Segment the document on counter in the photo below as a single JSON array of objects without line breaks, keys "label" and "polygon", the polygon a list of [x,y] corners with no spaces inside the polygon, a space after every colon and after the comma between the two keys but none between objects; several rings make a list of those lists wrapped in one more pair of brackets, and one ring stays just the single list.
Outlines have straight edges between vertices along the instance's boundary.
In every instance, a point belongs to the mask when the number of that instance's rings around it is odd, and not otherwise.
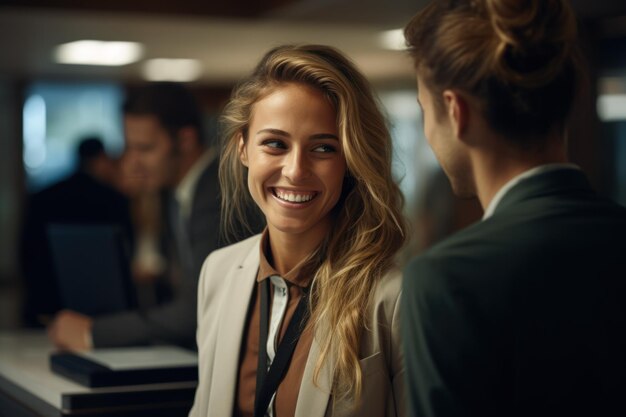
[{"label": "document on counter", "polygon": [[64,352],[55,353],[50,356],[50,366],[52,371],[57,374],[89,387],[103,387],[117,385],[130,385],[175,382],[197,382],[198,372],[198,360],[197,353],[174,346],[152,346],[148,347],[113,348],[97,349],[87,352],[78,352],[74,353]]},{"label": "document on counter", "polygon": [[152,346],[150,347],[110,348],[96,349],[92,351],[76,353],[113,370],[143,369],[150,368],[182,367],[191,366],[197,366],[198,362],[197,353],[174,346]]}]

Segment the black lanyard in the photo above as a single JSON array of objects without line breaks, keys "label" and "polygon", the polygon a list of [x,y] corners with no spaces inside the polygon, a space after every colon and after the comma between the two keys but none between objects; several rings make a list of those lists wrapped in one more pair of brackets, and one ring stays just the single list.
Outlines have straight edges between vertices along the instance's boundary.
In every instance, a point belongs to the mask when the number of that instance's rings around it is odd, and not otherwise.
[{"label": "black lanyard", "polygon": [[269,318],[270,308],[269,301],[270,279],[266,279],[261,285],[260,306],[260,329],[259,352],[256,383],[256,392],[254,412],[254,417],[264,417],[266,413],[272,397],[276,391],[288,367],[297,343],[307,320],[307,293],[305,289],[293,315],[293,316],[279,345],[274,359],[268,371],[267,368],[267,342],[269,327]]}]

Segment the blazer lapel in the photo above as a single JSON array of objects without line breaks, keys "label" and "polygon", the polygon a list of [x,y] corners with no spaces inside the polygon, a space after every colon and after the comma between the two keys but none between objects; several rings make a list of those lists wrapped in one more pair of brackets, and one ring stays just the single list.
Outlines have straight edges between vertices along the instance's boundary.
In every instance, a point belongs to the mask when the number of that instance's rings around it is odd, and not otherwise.
[{"label": "blazer lapel", "polygon": [[332,384],[332,377],[333,373],[328,359],[324,364],[319,375],[317,385],[313,382],[314,372],[317,360],[320,354],[320,346],[314,336],[303,375],[295,412],[295,417],[321,417],[325,416],[329,401]]},{"label": "blazer lapel", "polygon": [[213,381],[208,413],[209,416],[232,416],[234,402],[241,345],[249,303],[255,285],[259,262],[259,247],[258,240],[255,240],[256,244],[252,245],[250,252],[241,263],[234,266],[224,279],[228,280],[228,288],[224,295],[223,304],[220,310],[220,318],[218,333],[218,341],[216,346],[214,375],[219,375],[219,381]]}]

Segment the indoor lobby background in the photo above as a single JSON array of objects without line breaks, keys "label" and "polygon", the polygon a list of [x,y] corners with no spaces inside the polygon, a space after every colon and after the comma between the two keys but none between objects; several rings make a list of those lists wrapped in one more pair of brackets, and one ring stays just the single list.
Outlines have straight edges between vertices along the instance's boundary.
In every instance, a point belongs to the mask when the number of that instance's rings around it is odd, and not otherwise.
[{"label": "indoor lobby background", "polygon": [[[426,0],[253,0],[205,1],[94,0],[83,2],[68,0],[0,0],[0,330],[20,328],[21,278],[18,262],[18,241],[27,195],[68,175],[75,168],[74,151],[78,139],[87,135],[101,135],[108,153],[116,158],[124,150],[120,108],[125,89],[153,79],[185,82],[199,98],[204,110],[209,137],[215,140],[217,117],[234,84],[252,71],[253,66],[269,48],[286,43],[320,43],[335,46],[352,58],[374,85],[388,115],[395,146],[395,172],[406,198],[406,213],[413,223],[412,240],[405,255],[414,254],[455,230],[479,219],[482,214],[477,202],[453,199],[448,185],[424,139],[416,96],[414,72],[403,46],[401,29]],[[571,158],[584,169],[599,192],[626,206],[626,2],[611,0],[573,0],[580,22],[582,44],[589,69],[589,79],[572,118],[569,137]],[[127,60],[101,65],[70,63],[72,57],[64,56],[62,45],[83,40],[132,42]]]}]

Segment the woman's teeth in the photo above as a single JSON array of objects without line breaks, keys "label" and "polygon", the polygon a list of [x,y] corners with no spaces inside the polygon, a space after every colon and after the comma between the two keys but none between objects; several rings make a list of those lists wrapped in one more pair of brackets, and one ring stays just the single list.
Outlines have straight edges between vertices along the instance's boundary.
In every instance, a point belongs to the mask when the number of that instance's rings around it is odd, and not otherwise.
[{"label": "woman's teeth", "polygon": [[286,192],[275,189],[275,195],[282,200],[290,202],[301,203],[307,202],[313,199],[316,193],[303,193],[305,194],[290,192]]}]

